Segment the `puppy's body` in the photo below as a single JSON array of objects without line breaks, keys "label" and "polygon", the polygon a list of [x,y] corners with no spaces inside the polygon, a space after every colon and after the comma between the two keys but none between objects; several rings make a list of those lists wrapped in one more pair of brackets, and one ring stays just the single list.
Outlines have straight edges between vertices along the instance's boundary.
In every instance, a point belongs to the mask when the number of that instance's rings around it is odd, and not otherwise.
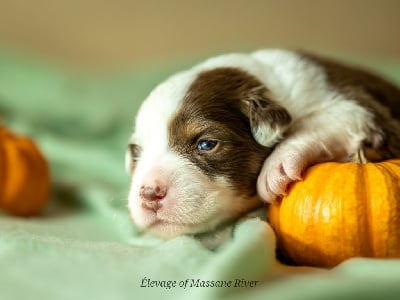
[{"label": "puppy's body", "polygon": [[138,114],[127,157],[127,167],[132,173],[132,182],[129,197],[129,206],[132,217],[136,224],[147,232],[166,238],[182,234],[193,234],[211,230],[220,224],[236,218],[259,206],[264,201],[271,202],[283,195],[288,184],[301,178],[302,171],[309,165],[324,161],[346,161],[362,147],[370,158],[383,159],[400,156],[400,89],[373,75],[306,54],[280,50],[264,50],[249,54],[229,54],[210,59],[186,71],[176,74],[157,87],[144,102]]}]

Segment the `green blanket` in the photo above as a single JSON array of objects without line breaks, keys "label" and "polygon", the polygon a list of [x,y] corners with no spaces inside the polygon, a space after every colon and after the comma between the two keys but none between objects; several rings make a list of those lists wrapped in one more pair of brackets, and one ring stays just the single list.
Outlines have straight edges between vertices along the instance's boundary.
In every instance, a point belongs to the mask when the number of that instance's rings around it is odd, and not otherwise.
[{"label": "green blanket", "polygon": [[[20,133],[28,134],[34,137],[50,162],[54,184],[52,198],[43,214],[35,218],[19,219],[0,212],[0,299],[236,299],[400,299],[400,260],[352,259],[329,271],[300,273],[289,276],[275,277],[274,252],[266,237],[269,228],[259,220],[247,220],[235,226],[233,239],[217,251],[209,251],[193,238],[179,237],[166,242],[155,239],[141,237],[129,219],[126,204],[129,180],[124,170],[124,154],[134,115],[140,103],[153,86],[180,67],[150,68],[123,74],[105,75],[70,74],[28,59],[0,53],[0,112],[7,126]],[[378,64],[377,68],[400,82],[400,67]]]}]

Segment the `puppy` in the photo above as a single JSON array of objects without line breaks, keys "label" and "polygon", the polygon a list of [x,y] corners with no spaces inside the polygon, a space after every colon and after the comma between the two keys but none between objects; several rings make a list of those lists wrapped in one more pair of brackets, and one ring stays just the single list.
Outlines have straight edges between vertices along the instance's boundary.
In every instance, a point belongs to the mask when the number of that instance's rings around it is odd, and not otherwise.
[{"label": "puppy", "polygon": [[305,53],[282,50],[263,50],[248,54],[229,54],[212,58],[188,70],[178,73],[156,87],[143,103],[137,115],[134,132],[130,138],[126,161],[127,168],[132,175],[128,206],[133,220],[143,231],[162,238],[169,238],[184,234],[196,234],[213,230],[220,225],[236,219],[260,206],[264,202],[276,202],[285,193],[289,183],[301,179],[303,171],[312,164],[328,161],[347,161],[362,148],[369,160],[382,160],[400,156],[400,89],[373,74]]}]

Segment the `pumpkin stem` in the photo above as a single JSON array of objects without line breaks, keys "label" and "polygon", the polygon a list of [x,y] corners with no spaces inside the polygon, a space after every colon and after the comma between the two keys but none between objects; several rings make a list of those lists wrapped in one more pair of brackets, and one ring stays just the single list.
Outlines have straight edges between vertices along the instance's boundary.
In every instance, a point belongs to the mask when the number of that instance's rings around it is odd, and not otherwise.
[{"label": "pumpkin stem", "polygon": [[354,154],[353,159],[353,161],[357,163],[364,164],[368,163],[368,161],[366,157],[362,148],[361,148]]}]

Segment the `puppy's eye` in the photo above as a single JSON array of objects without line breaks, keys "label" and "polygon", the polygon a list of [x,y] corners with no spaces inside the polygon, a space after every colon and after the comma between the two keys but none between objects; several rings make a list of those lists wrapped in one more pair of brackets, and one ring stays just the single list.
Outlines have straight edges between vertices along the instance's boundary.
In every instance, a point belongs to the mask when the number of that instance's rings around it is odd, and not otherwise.
[{"label": "puppy's eye", "polygon": [[139,146],[135,144],[130,144],[128,145],[132,160],[134,161],[138,161],[137,160],[140,154],[141,150],[140,146]]},{"label": "puppy's eye", "polygon": [[125,167],[126,171],[130,174],[132,174],[139,156],[141,150],[139,145],[133,144],[129,144],[128,147],[128,149],[125,155]]},{"label": "puppy's eye", "polygon": [[218,145],[218,141],[212,140],[202,140],[198,142],[197,149],[201,152],[208,152],[212,150]]}]

